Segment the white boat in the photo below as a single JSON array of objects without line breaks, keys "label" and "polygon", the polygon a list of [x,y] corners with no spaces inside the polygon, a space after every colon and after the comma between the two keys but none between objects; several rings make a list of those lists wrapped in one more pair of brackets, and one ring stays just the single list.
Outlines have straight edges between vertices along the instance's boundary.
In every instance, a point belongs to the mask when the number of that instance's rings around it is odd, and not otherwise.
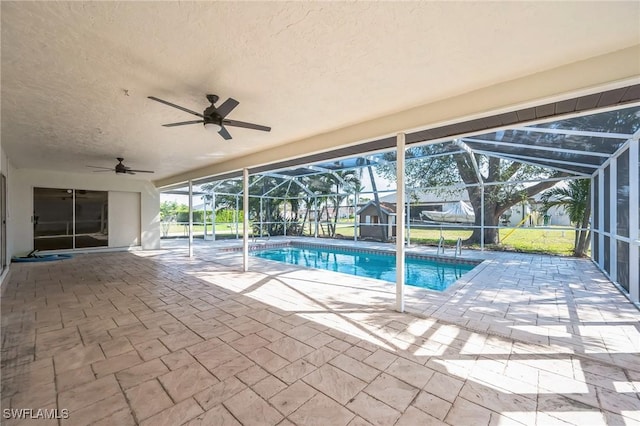
[{"label": "white boat", "polygon": [[458,202],[445,205],[446,209],[441,212],[437,211],[422,211],[420,216],[425,217],[429,220],[437,222],[460,223],[475,223],[475,215],[472,207],[464,201],[460,201]]}]

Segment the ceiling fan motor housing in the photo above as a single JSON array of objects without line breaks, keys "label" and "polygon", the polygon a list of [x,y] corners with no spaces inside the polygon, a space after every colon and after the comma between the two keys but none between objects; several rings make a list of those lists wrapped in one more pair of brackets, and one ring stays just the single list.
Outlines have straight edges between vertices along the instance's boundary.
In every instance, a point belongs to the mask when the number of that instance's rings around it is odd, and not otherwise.
[{"label": "ceiling fan motor housing", "polygon": [[222,118],[220,114],[218,112],[215,106],[212,103],[212,105],[205,109],[203,113],[204,123],[205,125],[209,123],[215,124],[219,126],[222,126]]},{"label": "ceiling fan motor housing", "polygon": [[126,174],[127,172],[127,167],[123,165],[124,158],[120,157],[117,158],[117,159],[119,163],[115,166],[115,170],[116,174]]}]

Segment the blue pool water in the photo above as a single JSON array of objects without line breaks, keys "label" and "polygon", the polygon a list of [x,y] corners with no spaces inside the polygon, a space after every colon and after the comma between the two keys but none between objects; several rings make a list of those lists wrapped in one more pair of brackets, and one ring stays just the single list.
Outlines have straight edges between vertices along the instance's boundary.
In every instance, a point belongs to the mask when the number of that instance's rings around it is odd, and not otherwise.
[{"label": "blue pool water", "polygon": [[[384,280],[395,284],[396,278],[395,255],[353,251],[334,248],[316,247],[283,247],[252,251],[252,255],[260,258],[313,268],[322,269],[359,276]],[[405,257],[405,284],[439,291],[443,291],[457,280],[465,273],[473,269],[475,265],[459,263],[446,263],[417,258]]]}]

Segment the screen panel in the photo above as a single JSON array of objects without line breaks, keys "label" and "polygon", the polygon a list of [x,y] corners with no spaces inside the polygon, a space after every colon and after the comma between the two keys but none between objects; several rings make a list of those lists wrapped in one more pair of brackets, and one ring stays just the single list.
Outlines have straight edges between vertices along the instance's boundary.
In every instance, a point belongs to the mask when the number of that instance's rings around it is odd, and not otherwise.
[{"label": "screen panel", "polygon": [[610,168],[608,165],[604,170],[604,191],[603,198],[602,202],[604,202],[604,232],[610,232],[610,207],[611,203],[610,194]]},{"label": "screen panel", "polygon": [[593,186],[594,190],[593,195],[594,198],[593,221],[592,227],[600,232],[600,226],[599,217],[600,219],[599,202],[600,197],[599,188],[599,181],[600,177],[599,174],[596,174],[593,180]]},{"label": "screen panel", "polygon": [[606,236],[604,238],[604,247],[603,249],[604,251],[603,255],[604,259],[604,270],[608,273],[610,273],[611,269],[610,268],[610,237]]},{"label": "screen panel", "polygon": [[628,237],[629,235],[629,196],[630,192],[629,179],[629,150],[627,149],[618,157],[617,161],[616,172],[617,176],[616,183],[616,198],[616,233],[621,236]]},{"label": "screen panel", "polygon": [[625,289],[629,292],[629,245],[626,241],[617,240],[617,267],[616,272],[617,282]]}]

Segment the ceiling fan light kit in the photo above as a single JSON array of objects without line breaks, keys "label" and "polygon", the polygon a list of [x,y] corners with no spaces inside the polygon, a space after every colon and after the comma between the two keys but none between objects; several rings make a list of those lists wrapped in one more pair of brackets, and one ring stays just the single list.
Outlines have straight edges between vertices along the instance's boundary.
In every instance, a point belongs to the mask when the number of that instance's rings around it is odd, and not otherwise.
[{"label": "ceiling fan light kit", "polygon": [[205,122],[204,125],[205,129],[206,129],[209,131],[220,132],[218,131],[222,130],[222,126],[220,124],[212,122]]},{"label": "ceiling fan light kit", "polygon": [[172,127],[203,123],[205,129],[218,132],[226,141],[232,138],[225,126],[232,126],[268,132],[272,129],[269,127],[225,118],[230,112],[238,106],[239,102],[233,98],[229,98],[218,107],[214,106],[219,98],[217,95],[209,94],[205,96],[211,105],[204,110],[202,114],[161,99],[153,96],[148,96],[148,98],[155,101],[191,114],[200,117],[200,120],[195,120],[165,124],[164,127]]}]

